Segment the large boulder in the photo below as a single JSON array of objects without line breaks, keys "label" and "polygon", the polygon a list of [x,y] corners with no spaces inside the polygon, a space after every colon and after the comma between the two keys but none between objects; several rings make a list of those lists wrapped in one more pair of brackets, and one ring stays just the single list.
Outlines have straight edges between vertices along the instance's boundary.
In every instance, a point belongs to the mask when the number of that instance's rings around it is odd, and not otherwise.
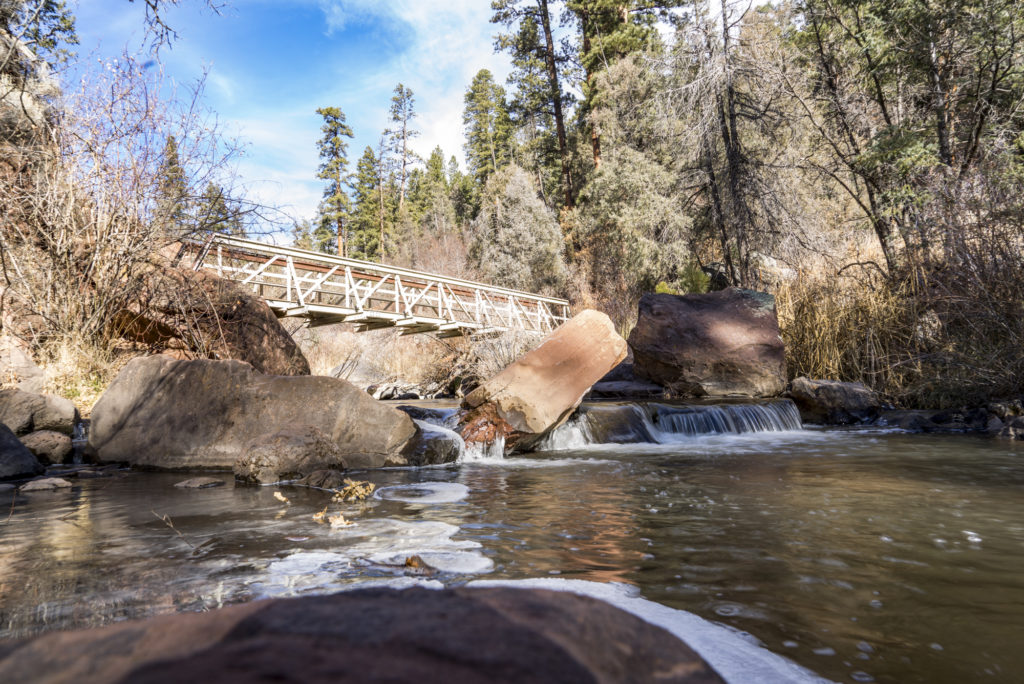
[{"label": "large boulder", "polygon": [[535,684],[571,682],[663,682],[667,684],[710,684],[724,681],[690,647],[669,632],[597,599],[561,592],[506,588],[408,589],[403,591],[375,588],[324,596],[268,600],[202,613],[179,614],[79,631],[51,633],[0,647],[0,681],[17,682],[154,684],[187,681],[236,682],[290,681],[314,684],[322,682],[417,682]]},{"label": "large boulder", "polygon": [[51,430],[40,430],[28,434],[20,439],[28,450],[45,464],[64,464],[72,454],[73,446],[71,437],[64,433]]},{"label": "large boulder", "polygon": [[611,321],[605,314],[592,310],[584,310],[547,336],[538,347],[523,356],[465,397],[462,403],[466,413],[462,421],[461,434],[467,443],[492,443],[503,438],[508,448],[528,449],[549,431],[563,422],[580,403],[592,386],[626,357],[627,344],[617,333]]},{"label": "large boulder", "polygon": [[61,397],[37,394],[14,389],[0,390],[0,423],[7,425],[16,435],[24,435],[34,431],[51,430],[72,436],[79,417],[78,411],[72,402]]},{"label": "large boulder", "polygon": [[800,377],[793,380],[788,394],[800,410],[803,422],[834,424],[848,424],[867,421],[876,418],[881,408],[881,403],[874,391],[859,382],[844,382],[824,380],[813,380],[806,377]]},{"label": "large boulder", "polygon": [[26,345],[15,337],[3,334],[0,338],[0,382],[13,385],[26,392],[39,393],[43,391],[45,380],[45,373],[33,360]]},{"label": "large boulder", "polygon": [[44,470],[43,466],[6,425],[0,422],[0,480],[30,477],[41,474]]},{"label": "large boulder", "polygon": [[298,479],[319,470],[346,469],[348,464],[339,447],[326,435],[314,427],[306,426],[287,428],[270,436],[260,436],[243,451],[234,464],[235,479],[251,484],[267,484]]},{"label": "large boulder", "polygon": [[254,440],[300,426],[315,428],[335,442],[343,459],[360,459],[370,467],[408,465],[406,454],[418,430],[406,414],[377,402],[344,380],[317,376],[271,376],[258,373],[248,364],[237,361],[177,360],[165,355],[134,359],[126,365],[92,410],[89,447],[100,462],[125,462],[140,466],[165,469],[210,468],[230,469]]},{"label": "large boulder", "polygon": [[628,339],[634,355],[634,371],[638,377],[666,387],[675,394],[690,396],[733,396],[766,397],[780,395],[786,384],[784,346],[779,329],[774,299],[771,295],[737,288],[728,288],[722,291],[689,295],[646,294],[640,299],[638,321]]},{"label": "large boulder", "polygon": [[246,361],[258,371],[270,375],[309,375],[310,367],[302,352],[263,299],[248,291],[238,283],[220,278],[211,272],[190,270],[161,263],[152,273],[142,298],[132,309],[122,311],[115,322],[116,331],[120,336],[185,359],[204,358]]}]

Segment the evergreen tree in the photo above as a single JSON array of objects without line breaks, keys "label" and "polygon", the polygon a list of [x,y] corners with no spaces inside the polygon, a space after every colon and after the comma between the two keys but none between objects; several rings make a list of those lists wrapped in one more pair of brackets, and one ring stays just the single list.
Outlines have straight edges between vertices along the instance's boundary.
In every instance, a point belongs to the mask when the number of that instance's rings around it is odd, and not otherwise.
[{"label": "evergreen tree", "polygon": [[389,150],[396,160],[395,164],[398,175],[399,191],[398,207],[400,211],[404,206],[409,176],[417,157],[410,147],[411,140],[420,134],[412,126],[412,121],[415,117],[413,92],[399,82],[394,91],[390,112],[393,127],[387,131]]},{"label": "evergreen tree", "polygon": [[241,211],[226,197],[223,188],[210,182],[197,203],[195,218],[197,230],[203,231],[228,234],[245,238],[246,232],[241,219]]},{"label": "evergreen tree", "polygon": [[529,176],[523,169],[513,164],[491,176],[484,191],[479,212],[473,224],[473,241],[470,248],[470,257],[474,265],[487,281],[508,287],[531,291],[559,293],[566,278],[563,241],[560,228],[553,214],[541,201]]},{"label": "evergreen tree", "polygon": [[372,148],[367,146],[357,164],[355,178],[352,185],[354,204],[350,225],[352,234],[352,252],[355,257],[370,260],[380,260],[382,240],[379,220],[380,194],[381,190],[379,162]]},{"label": "evergreen tree", "polygon": [[512,136],[511,121],[503,87],[494,82],[491,72],[485,68],[477,73],[465,95],[463,121],[466,137],[465,151],[468,167],[482,188],[489,176],[509,162]]},{"label": "evergreen tree", "polygon": [[560,70],[567,57],[556,50],[554,34],[548,0],[493,0],[492,5],[494,12],[491,22],[506,25],[512,32],[498,36],[496,47],[510,51],[514,61],[532,63],[535,56],[542,62],[545,86],[542,92],[544,107],[552,111],[555,127],[555,136],[557,141],[565,206],[571,209],[574,205],[575,191],[573,185],[570,155],[564,112],[565,99],[561,82]]},{"label": "evergreen tree", "polygon": [[[34,54],[52,67],[65,62],[71,55],[66,46],[78,44],[74,16],[63,0],[0,0],[0,33],[16,37],[22,43]],[[4,50],[0,52],[0,72],[12,71],[12,63],[18,59],[13,52],[8,53],[4,44]],[[19,65],[30,70],[30,65]]]},{"label": "evergreen tree", "polygon": [[166,234],[180,237],[189,232],[187,184],[184,170],[180,162],[176,137],[169,134],[166,139],[160,169],[157,177],[156,200],[154,214],[155,221],[160,225]]},{"label": "evergreen tree", "polygon": [[459,168],[457,159],[452,155],[448,163],[446,175],[448,180],[449,194],[453,207],[456,223],[462,225],[469,223],[476,215],[478,208],[476,186],[471,176],[462,173]]},{"label": "evergreen tree", "polygon": [[349,182],[347,151],[348,144],[345,139],[354,137],[352,130],[346,123],[345,115],[339,107],[326,107],[315,110],[325,119],[321,129],[323,135],[317,144],[321,161],[318,171],[317,177],[327,181],[320,207],[320,216],[318,222],[316,246],[323,251],[334,252],[347,257],[349,240],[347,222],[352,207],[346,188]]},{"label": "evergreen tree", "polygon": [[299,249],[311,250],[315,249],[314,245],[313,228],[311,223],[308,219],[304,219],[294,224],[292,230],[292,246]]}]

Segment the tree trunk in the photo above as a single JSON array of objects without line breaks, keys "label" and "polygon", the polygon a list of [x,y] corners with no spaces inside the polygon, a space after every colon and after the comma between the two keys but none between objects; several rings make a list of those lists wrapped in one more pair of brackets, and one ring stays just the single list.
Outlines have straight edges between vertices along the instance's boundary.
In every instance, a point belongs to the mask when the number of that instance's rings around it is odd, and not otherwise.
[{"label": "tree trunk", "polygon": [[556,125],[556,131],[560,155],[566,207],[570,209],[574,207],[573,194],[565,128],[562,109],[560,86],[558,78],[553,39],[547,0],[538,0],[542,26],[545,37],[546,52],[545,57]]}]

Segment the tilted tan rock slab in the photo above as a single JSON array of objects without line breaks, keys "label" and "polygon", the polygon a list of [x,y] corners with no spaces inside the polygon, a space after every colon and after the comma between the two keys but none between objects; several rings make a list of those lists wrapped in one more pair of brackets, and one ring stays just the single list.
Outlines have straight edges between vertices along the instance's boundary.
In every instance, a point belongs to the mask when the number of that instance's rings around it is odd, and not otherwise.
[{"label": "tilted tan rock slab", "polygon": [[544,434],[564,421],[579,404],[592,386],[624,359],[627,353],[626,341],[616,332],[611,320],[604,314],[593,310],[585,310],[554,331],[535,349],[526,354],[465,397],[462,407],[468,411],[463,421],[462,436],[468,442],[493,442],[496,438],[505,437],[507,446],[526,449]]}]

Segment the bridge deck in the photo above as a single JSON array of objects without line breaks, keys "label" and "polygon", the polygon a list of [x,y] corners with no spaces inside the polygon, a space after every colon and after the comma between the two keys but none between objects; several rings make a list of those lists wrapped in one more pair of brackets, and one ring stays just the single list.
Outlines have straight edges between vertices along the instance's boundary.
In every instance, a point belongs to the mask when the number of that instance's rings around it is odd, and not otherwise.
[{"label": "bridge deck", "polygon": [[216,235],[210,242],[186,242],[182,251],[194,269],[204,268],[248,286],[266,301],[279,318],[298,316],[308,319],[310,327],[346,322],[358,324],[359,331],[390,327],[402,328],[405,334],[435,332],[441,337],[451,337],[478,332],[518,330],[546,333],[562,324],[569,317],[569,303],[565,300],[406,269],[222,235]]}]

